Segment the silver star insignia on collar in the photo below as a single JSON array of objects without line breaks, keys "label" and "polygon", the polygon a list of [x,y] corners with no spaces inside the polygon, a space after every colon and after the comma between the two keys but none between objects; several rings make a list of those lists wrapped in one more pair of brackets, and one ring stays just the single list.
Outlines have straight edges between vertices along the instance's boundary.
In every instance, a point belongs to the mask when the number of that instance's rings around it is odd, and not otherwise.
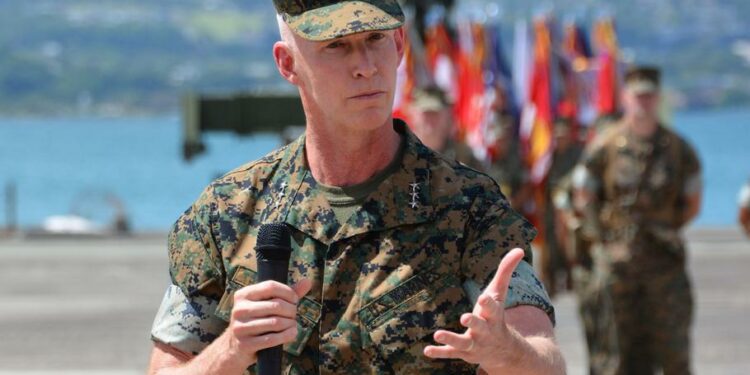
[{"label": "silver star insignia on collar", "polygon": [[409,185],[411,189],[411,194],[410,192],[411,200],[409,203],[409,205],[412,209],[416,209],[419,205],[418,201],[419,197],[419,192],[418,194],[419,188],[420,188],[419,183],[415,182]]}]

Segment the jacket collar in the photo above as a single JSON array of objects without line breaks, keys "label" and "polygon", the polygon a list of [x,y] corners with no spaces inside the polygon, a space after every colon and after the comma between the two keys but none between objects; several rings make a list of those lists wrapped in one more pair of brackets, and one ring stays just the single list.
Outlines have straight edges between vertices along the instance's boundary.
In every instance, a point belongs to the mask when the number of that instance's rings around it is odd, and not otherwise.
[{"label": "jacket collar", "polygon": [[430,187],[431,183],[430,160],[434,155],[408,129],[405,123],[399,120],[394,120],[393,129],[404,137],[406,143],[400,168],[385,180],[380,185],[353,214],[346,223],[339,223],[325,196],[318,187],[307,164],[305,154],[305,135],[289,145],[268,185],[268,192],[274,196],[273,203],[265,205],[260,216],[263,222],[282,221],[313,238],[327,245],[360,234],[385,230],[403,225],[423,223],[432,220],[434,209],[432,205]]}]

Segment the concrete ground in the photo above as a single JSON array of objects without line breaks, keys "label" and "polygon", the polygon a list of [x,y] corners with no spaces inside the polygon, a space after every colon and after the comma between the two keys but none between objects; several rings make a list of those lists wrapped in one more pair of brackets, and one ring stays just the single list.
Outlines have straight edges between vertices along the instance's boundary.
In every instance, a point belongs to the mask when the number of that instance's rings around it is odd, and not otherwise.
[{"label": "concrete ground", "polygon": [[[150,349],[149,332],[152,319],[168,282],[164,235],[116,239],[0,239],[0,374],[114,374],[119,375],[144,373]],[[690,245],[690,263],[697,304],[694,331],[694,367],[698,374],[750,374],[750,327],[747,323],[750,311],[750,242],[734,229],[692,231],[688,234]],[[585,374],[586,356],[573,295],[564,294],[555,301],[558,316],[557,335],[567,361],[569,374]]]}]

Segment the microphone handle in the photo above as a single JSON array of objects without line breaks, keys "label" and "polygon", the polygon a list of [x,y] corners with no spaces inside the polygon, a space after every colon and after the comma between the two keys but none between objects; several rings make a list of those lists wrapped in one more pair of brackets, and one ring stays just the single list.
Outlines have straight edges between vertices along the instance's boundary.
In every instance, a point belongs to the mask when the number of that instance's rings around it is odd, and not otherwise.
[{"label": "microphone handle", "polygon": [[[274,347],[269,348],[258,351],[257,356],[257,375],[280,375],[281,371],[283,351],[283,346],[279,345]],[[289,262],[270,260],[258,261],[258,266],[257,281],[261,282],[269,280],[273,280],[286,285],[287,279]]]}]

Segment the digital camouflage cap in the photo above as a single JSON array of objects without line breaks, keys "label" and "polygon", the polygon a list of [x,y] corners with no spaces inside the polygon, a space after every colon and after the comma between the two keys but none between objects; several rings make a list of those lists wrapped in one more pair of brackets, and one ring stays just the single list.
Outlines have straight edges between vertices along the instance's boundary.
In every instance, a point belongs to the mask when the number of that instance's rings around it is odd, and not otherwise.
[{"label": "digital camouflage cap", "polygon": [[368,31],[396,29],[404,23],[404,15],[397,0],[375,0],[357,1],[335,0],[273,0],[277,12],[294,33],[305,39],[316,41],[325,41],[351,34]]}]

